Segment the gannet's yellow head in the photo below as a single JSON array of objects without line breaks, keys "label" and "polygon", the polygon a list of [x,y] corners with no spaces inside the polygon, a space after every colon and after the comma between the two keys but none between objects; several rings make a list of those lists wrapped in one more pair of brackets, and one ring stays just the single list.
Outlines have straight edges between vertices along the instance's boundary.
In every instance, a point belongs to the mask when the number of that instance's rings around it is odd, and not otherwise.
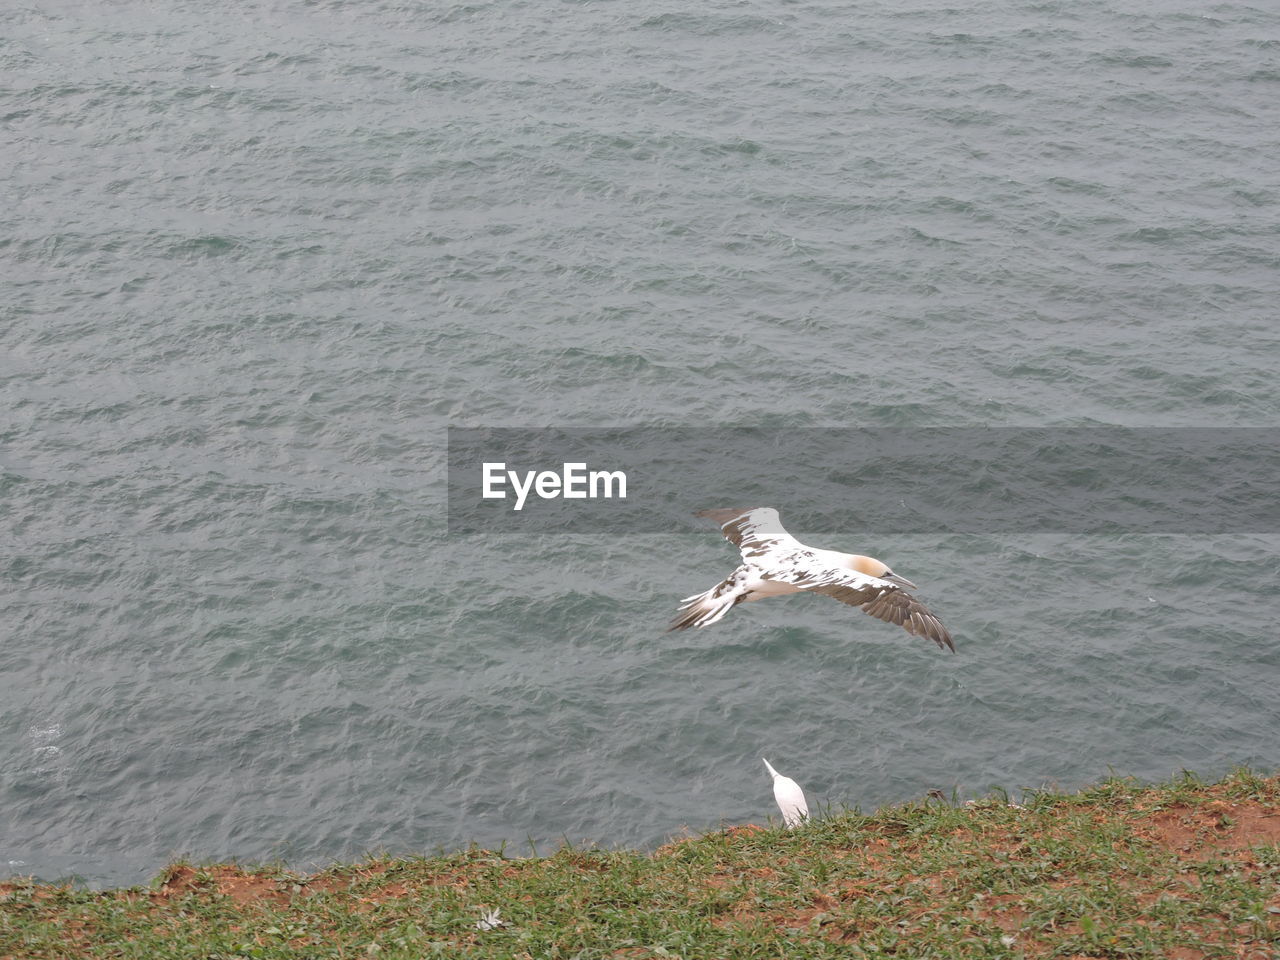
[{"label": "gannet's yellow head", "polygon": [[895,574],[887,565],[875,558],[859,555],[851,555],[848,561],[848,566],[852,569],[865,575],[887,580],[893,583],[914,589],[916,585],[910,581]]}]

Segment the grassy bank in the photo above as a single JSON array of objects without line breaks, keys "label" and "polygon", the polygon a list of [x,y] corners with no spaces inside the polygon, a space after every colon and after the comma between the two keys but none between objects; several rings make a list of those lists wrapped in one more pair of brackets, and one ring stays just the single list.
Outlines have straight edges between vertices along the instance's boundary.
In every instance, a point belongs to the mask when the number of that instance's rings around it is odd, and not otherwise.
[{"label": "grassy bank", "polygon": [[[95,892],[18,882],[0,883],[0,958],[340,958],[509,957],[515,958],[1032,957],[1274,958],[1280,955],[1280,780],[1241,771],[1214,785],[1189,777],[1157,787],[1114,778],[1076,795],[1039,794],[1017,809],[995,799],[965,808],[931,798],[867,815],[837,815],[793,830],[745,826],[668,844],[653,854],[565,849],[543,858],[515,858],[480,850],[424,859],[379,859],[303,877],[277,869],[177,864],[146,888]],[[501,925],[479,930],[477,922],[496,909]]]}]

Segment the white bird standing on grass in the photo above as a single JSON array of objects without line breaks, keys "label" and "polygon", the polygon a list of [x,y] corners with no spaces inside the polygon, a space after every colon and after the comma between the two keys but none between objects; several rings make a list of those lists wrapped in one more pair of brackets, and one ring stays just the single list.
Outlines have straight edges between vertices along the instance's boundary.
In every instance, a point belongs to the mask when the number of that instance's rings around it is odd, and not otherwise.
[{"label": "white bird standing on grass", "polygon": [[775,508],[762,507],[746,509],[719,509],[702,511],[695,516],[708,518],[719,524],[725,537],[742,551],[743,563],[723,581],[708,590],[685,599],[668,630],[708,626],[721,620],[736,604],[803,591],[823,594],[859,608],[874,617],[904,627],[910,634],[928,637],[941,648],[955,650],[950,633],[937,618],[907,590],[916,589],[915,584],[895,574],[886,564],[874,558],[809,547],[787,534]]},{"label": "white bird standing on grass", "polygon": [[771,765],[767,759],[762,759],[768,771],[772,776],[774,795],[783,817],[786,827],[794,827],[808,819],[808,807],[803,791],[795,781],[778,773]]}]

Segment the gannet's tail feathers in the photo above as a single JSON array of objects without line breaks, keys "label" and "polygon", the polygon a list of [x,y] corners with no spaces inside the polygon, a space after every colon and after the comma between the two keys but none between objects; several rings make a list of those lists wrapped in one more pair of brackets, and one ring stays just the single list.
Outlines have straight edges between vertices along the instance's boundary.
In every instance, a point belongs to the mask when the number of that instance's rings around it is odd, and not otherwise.
[{"label": "gannet's tail feathers", "polygon": [[750,571],[745,567],[740,567],[719,583],[705,592],[686,598],[679,608],[679,613],[668,628],[668,632],[691,627],[703,627],[718,622],[738,603],[746,599],[749,592]]},{"label": "gannet's tail feathers", "polygon": [[703,627],[716,623],[726,615],[744,597],[741,592],[725,589],[729,581],[725,581],[704,592],[685,599],[679,608],[679,612],[668,628],[668,632],[695,627]]}]

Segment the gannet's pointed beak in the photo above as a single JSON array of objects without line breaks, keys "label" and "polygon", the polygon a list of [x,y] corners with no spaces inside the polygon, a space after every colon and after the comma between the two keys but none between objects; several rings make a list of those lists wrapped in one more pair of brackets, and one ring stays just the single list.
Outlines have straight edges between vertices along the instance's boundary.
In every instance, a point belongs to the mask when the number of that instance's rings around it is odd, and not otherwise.
[{"label": "gannet's pointed beak", "polygon": [[776,778],[780,776],[777,772],[771,765],[767,759],[762,758],[763,761],[768,771],[772,777]]},{"label": "gannet's pointed beak", "polygon": [[883,576],[882,579],[890,581],[911,589],[917,589],[916,585],[907,579],[896,574],[891,573]]}]

